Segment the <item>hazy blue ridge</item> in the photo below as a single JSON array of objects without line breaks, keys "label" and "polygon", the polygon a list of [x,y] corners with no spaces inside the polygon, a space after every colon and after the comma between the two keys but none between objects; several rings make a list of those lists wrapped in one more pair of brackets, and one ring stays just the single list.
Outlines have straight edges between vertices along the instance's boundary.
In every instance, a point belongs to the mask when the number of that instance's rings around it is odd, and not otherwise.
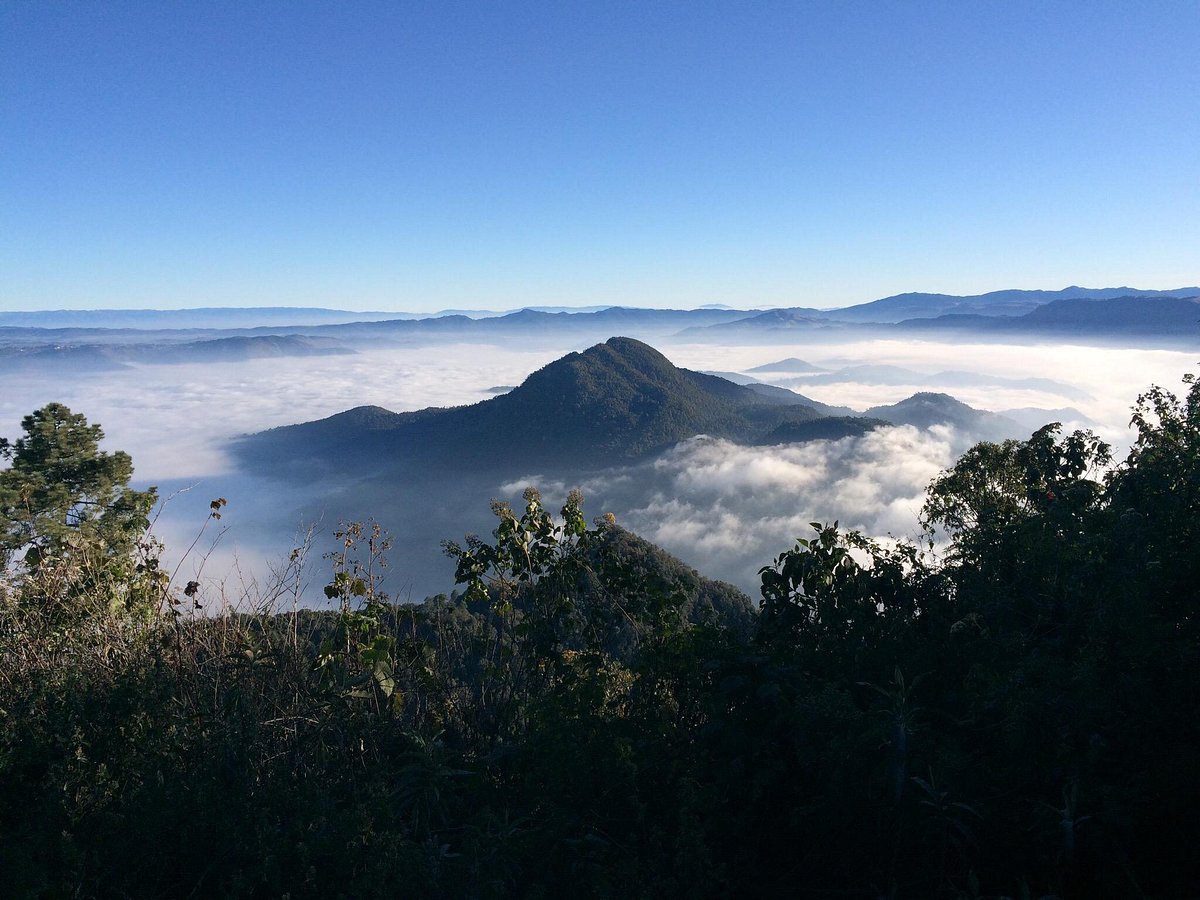
[{"label": "hazy blue ridge", "polygon": [[1135,289],[1127,287],[1093,289],[1071,286],[1058,291],[1036,290],[1001,290],[978,295],[960,296],[931,293],[904,293],[848,307],[827,311],[828,316],[837,320],[855,322],[895,323],[912,318],[928,318],[952,314],[974,314],[988,316],[1021,316],[1049,303],[1067,299],[1106,300],[1135,295],[1145,297],[1192,297],[1200,295],[1200,287],[1186,287],[1160,291]]},{"label": "hazy blue ridge", "polygon": [[927,319],[910,319],[896,325],[903,330],[956,330],[1055,336],[1065,334],[1108,336],[1200,337],[1200,301],[1195,297],[1153,296],[1124,296],[1119,298],[1098,300],[1076,299],[1056,300],[1020,316],[1009,318],[951,315]]},{"label": "hazy blue ridge", "polygon": [[287,335],[238,336],[172,343],[94,343],[0,344],[0,371],[35,371],[52,368],[56,374],[91,373],[118,370],[129,364],[157,365],[235,362],[266,358],[326,356],[355,353],[352,348],[328,338]]}]

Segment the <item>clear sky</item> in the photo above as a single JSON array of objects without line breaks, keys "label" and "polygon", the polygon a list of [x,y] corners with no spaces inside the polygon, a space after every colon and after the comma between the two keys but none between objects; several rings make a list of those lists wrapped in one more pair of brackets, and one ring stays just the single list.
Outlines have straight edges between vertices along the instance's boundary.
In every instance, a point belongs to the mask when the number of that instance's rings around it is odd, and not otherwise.
[{"label": "clear sky", "polygon": [[396,310],[611,303],[663,306],[846,305],[906,290],[969,293],[1012,287],[1117,286],[1171,288],[1200,281],[1200,2],[1150,2],[697,2],[294,2],[94,3],[0,0],[0,309],[289,305]]}]

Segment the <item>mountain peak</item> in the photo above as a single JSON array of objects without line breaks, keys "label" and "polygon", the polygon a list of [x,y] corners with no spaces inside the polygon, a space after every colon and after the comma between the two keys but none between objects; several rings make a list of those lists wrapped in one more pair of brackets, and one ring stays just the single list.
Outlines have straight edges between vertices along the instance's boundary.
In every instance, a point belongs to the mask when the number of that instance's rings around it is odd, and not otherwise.
[{"label": "mountain peak", "polygon": [[537,465],[602,466],[644,458],[700,433],[751,443],[782,423],[797,423],[821,417],[797,396],[793,404],[767,397],[721,378],[678,368],[653,347],[628,337],[615,337],[580,352],[573,352],[532,373],[517,389],[470,406],[396,414],[377,407],[360,407],[325,420],[261,433],[241,445],[245,455],[262,459],[327,459],[336,453],[343,464],[352,456],[366,464],[473,465],[528,469]]},{"label": "mountain peak", "polygon": [[864,416],[882,419],[897,424],[907,424],[923,429],[940,424],[954,427],[982,439],[995,440],[1018,436],[1024,431],[1016,422],[986,410],[978,410],[945,393],[925,391],[916,393],[894,404],[874,407],[865,411]]}]

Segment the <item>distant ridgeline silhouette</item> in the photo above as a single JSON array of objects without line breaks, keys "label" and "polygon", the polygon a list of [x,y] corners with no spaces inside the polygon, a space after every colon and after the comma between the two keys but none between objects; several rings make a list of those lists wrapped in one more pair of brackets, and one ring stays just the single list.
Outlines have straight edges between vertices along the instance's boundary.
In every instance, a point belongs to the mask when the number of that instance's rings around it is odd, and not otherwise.
[{"label": "distant ridgeline silhouette", "polygon": [[393,469],[419,471],[472,468],[492,471],[538,467],[594,469],[646,459],[701,433],[745,444],[772,444],[858,435],[884,424],[910,422],[924,427],[935,420],[966,427],[989,424],[988,416],[942,394],[918,404],[923,413],[914,420],[910,404],[869,411],[865,416],[824,415],[804,396],[780,389],[738,385],[726,379],[677,367],[652,347],[627,337],[614,337],[581,353],[573,352],[535,372],[510,392],[467,406],[395,413],[377,406],[358,407],[321,420],[278,428],[240,438],[233,450],[248,468],[269,474],[310,477],[323,472],[370,475]]},{"label": "distant ridgeline silhouette", "polygon": [[[754,314],[732,322],[692,327],[682,332],[690,339],[707,341],[777,339],[780,333],[802,332],[814,335],[835,335],[862,328],[873,333],[968,331],[998,339],[1013,335],[1043,336],[1058,339],[1066,334],[1108,341],[1133,338],[1200,344],[1200,288],[1187,288],[1179,292],[1110,296],[1112,291],[1088,291],[1073,288],[1063,292],[1005,291],[973,298],[923,294],[902,295],[840,310],[778,309]],[[1046,299],[1073,290],[1082,291],[1090,296]]]}]

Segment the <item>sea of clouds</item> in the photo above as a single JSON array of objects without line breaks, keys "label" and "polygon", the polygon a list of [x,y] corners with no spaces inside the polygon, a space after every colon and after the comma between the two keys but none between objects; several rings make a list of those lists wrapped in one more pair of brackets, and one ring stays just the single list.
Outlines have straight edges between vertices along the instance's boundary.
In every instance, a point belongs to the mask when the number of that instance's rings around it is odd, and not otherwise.
[{"label": "sea of clouds", "polygon": [[[227,449],[240,434],[327,416],[358,405],[374,404],[398,411],[478,402],[492,396],[489,387],[518,384],[531,372],[579,345],[527,347],[518,340],[509,345],[454,344],[368,350],[348,356],[258,360],[235,364],[137,366],[98,375],[56,373],[7,375],[0,397],[0,434],[17,437],[21,416],[51,401],[62,402],[105,427],[107,448],[125,450],[134,457],[138,485],[156,484],[170,501],[155,524],[174,566],[204,523],[209,500],[220,495],[230,500],[223,521],[211,524],[178,576],[226,580],[226,596],[261,578],[316,524],[315,557],[330,544],[326,536],[340,519],[376,517],[398,532],[407,562],[402,594],[416,598],[452,587],[452,570],[436,549],[439,540],[486,528],[489,497],[517,497],[526,483],[538,483],[553,502],[575,485],[584,488],[590,515],[612,510],[623,525],[666,548],[707,575],[732,581],[753,593],[758,569],[810,530],[808,522],[834,521],[874,536],[913,537],[926,486],[975,439],[945,427],[922,433],[910,427],[884,429],[861,437],[777,447],[743,447],[704,436],[685,441],[654,461],[583,477],[532,471],[520,478],[482,479],[478,500],[469,516],[450,505],[425,519],[450,533],[422,536],[415,530],[424,520],[412,503],[438,503],[436,486],[397,498],[373,498],[371,490],[341,490],[342,485],[284,483],[240,473]],[[1129,441],[1128,419],[1135,397],[1152,383],[1177,387],[1181,374],[1198,368],[1193,353],[1060,345],[957,344],[888,340],[813,345],[735,346],[665,343],[658,345],[675,364],[698,370],[739,372],[792,356],[829,369],[870,363],[900,366],[924,373],[957,370],[1009,378],[1044,377],[1072,387],[1072,397],[1008,385],[971,385],[951,391],[958,399],[982,409],[1075,407],[1122,453]],[[927,387],[916,378],[912,384],[837,383],[796,389],[821,402],[858,408],[893,403]],[[789,376],[775,373],[760,379],[785,384]],[[211,539],[225,529],[214,550]]]}]

